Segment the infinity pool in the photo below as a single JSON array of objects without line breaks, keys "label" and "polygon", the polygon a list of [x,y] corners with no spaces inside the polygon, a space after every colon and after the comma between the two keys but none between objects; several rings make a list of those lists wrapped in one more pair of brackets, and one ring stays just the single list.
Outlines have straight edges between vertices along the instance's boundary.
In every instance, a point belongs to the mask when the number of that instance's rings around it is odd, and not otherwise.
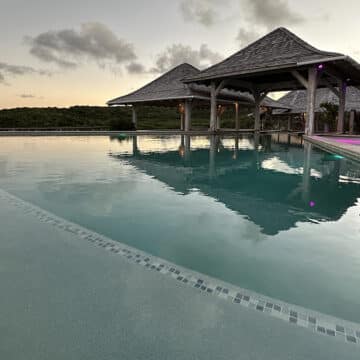
[{"label": "infinity pool", "polygon": [[339,156],[323,152],[309,144],[304,145],[300,138],[281,135],[259,137],[243,136],[236,138],[167,136],[156,137],[144,136],[113,139],[105,137],[26,137],[2,138],[0,145],[0,188],[59,216],[117,240],[177,264],[256,292],[291,303],[360,323],[360,165]]}]

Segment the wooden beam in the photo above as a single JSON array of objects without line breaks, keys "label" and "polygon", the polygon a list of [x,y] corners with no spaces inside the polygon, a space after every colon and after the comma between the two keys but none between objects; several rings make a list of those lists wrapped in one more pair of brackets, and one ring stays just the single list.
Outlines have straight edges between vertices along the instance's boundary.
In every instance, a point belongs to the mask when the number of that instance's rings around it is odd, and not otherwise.
[{"label": "wooden beam", "polygon": [[323,83],[339,98],[340,97],[340,93],[328,80],[323,78],[322,80],[322,84]]},{"label": "wooden beam", "polygon": [[338,71],[332,66],[330,64],[326,64],[326,66],[324,66],[323,72],[324,72],[332,77],[337,81],[342,80],[344,79],[344,75],[342,74]]},{"label": "wooden beam", "polygon": [[291,72],[292,76],[299,81],[300,84],[306,88],[304,89],[308,89],[309,85],[308,81],[297,71],[295,70]]},{"label": "wooden beam", "polygon": [[237,79],[229,79],[226,84],[227,85],[230,87],[232,86],[240,88],[245,89],[248,91],[253,92],[254,90],[254,84],[250,82],[245,81]]},{"label": "wooden beam", "polygon": [[186,99],[185,102],[185,131],[190,131],[191,129],[191,119],[192,107],[192,103],[191,99]]},{"label": "wooden beam", "polygon": [[216,95],[217,97],[222,89],[223,89],[227,82],[228,81],[224,80],[220,82],[220,83],[216,88]]}]

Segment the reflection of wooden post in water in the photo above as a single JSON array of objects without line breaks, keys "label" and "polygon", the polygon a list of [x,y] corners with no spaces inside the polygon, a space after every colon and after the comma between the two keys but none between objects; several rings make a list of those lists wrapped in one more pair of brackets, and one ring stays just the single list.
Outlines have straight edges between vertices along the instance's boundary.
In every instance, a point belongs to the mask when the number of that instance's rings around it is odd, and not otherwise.
[{"label": "reflection of wooden post in water", "polygon": [[210,140],[209,159],[209,177],[211,178],[215,177],[216,170],[215,168],[216,164],[215,166],[216,160],[215,162],[216,156],[218,140],[217,142],[217,136],[210,136]]},{"label": "reflection of wooden post in water", "polygon": [[189,135],[185,135],[185,158],[187,161],[190,157],[191,151],[191,136]]},{"label": "reflection of wooden post in water", "polygon": [[235,146],[233,158],[234,160],[238,158],[239,146],[239,138],[237,135],[235,138]]},{"label": "reflection of wooden post in water", "polygon": [[309,196],[310,196],[311,176],[311,164],[312,148],[312,144],[305,141],[304,146],[304,157],[303,176],[302,197],[304,202],[306,202],[310,201]]},{"label": "reflection of wooden post in water", "polygon": [[255,134],[254,132],[254,146],[256,151],[258,151],[260,140],[260,135],[257,131]]},{"label": "reflection of wooden post in water", "polygon": [[133,150],[132,148],[133,155],[136,155],[139,151],[138,152],[138,147],[137,136],[133,136],[132,140]]}]

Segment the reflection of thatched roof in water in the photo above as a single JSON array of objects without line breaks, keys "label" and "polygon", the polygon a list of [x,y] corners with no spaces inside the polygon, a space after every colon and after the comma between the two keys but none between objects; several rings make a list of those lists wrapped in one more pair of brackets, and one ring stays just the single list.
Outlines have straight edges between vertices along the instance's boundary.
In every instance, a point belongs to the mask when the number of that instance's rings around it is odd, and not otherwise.
[{"label": "reflection of thatched roof in water", "polygon": [[[293,109],[289,112],[294,114],[302,113],[306,112],[307,104],[307,90],[299,90],[297,91],[292,91],[287,94],[278,100],[282,104],[287,107]],[[331,103],[339,106],[339,98],[329,89],[327,88],[317,89],[316,99],[316,103],[315,112],[321,112],[325,110],[319,106],[322,104],[325,103]],[[360,111],[360,89],[353,87],[348,87],[346,97],[346,111],[357,110],[355,111]]]},{"label": "reflection of thatched roof in water", "polygon": [[[316,208],[310,208],[308,200],[302,198],[303,178],[302,174],[292,174],[260,168],[258,164],[275,156],[288,161],[288,153],[282,152],[258,154],[250,150],[239,151],[237,160],[233,158],[233,151],[225,149],[216,154],[216,172],[210,177],[209,158],[209,150],[192,150],[189,161],[180,158],[179,153],[175,151],[160,153],[137,154],[133,156],[112,155],[117,158],[124,159],[142,171],[166,184],[177,192],[184,194],[195,188],[222,203],[230,209],[244,216],[262,228],[263,233],[271,235],[294,227],[298,221],[329,220],[337,220],[344,214],[347,209],[355,203],[359,193],[359,186],[355,184],[344,184],[339,189],[337,176],[334,172],[328,171],[331,175],[326,175],[319,179],[310,178],[310,186],[309,199],[316,201]],[[323,168],[333,167],[334,162],[322,162],[324,154],[313,152],[313,169],[317,164]],[[296,153],[289,157],[295,159],[289,165],[297,169],[303,158],[303,149],[296,149]],[[336,192],[337,196],[328,196]]]},{"label": "reflection of thatched roof in water", "polygon": [[[139,89],[127,95],[119,97],[109,101],[107,105],[130,105],[135,104],[162,105],[166,106],[177,105],[179,101],[187,99],[192,99],[205,102],[209,106],[210,96],[210,88],[203,85],[185,85],[182,81],[185,77],[197,74],[200,71],[191,65],[184,63],[167,72],[153,81]],[[224,89],[219,93],[218,102],[236,101],[249,106],[253,106],[254,102],[253,96],[248,93],[243,93]],[[267,97],[261,105],[274,108],[288,108]]]}]

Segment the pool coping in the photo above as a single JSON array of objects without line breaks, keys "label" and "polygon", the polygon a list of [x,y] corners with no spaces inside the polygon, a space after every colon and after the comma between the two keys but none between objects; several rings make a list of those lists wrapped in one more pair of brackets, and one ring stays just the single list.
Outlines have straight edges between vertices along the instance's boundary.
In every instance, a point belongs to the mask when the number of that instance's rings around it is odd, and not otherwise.
[{"label": "pool coping", "polygon": [[301,327],[310,330],[316,335],[322,335],[343,340],[347,343],[360,345],[360,324],[338,318],[288,303],[242,288],[183,267],[119,242],[62,218],[24,200],[0,188],[0,199],[8,202],[25,213],[33,216],[41,222],[49,224],[61,230],[66,231],[103,249],[114,255],[119,255],[127,261],[141,266],[145,269],[157,272],[207,295],[219,297],[236,305],[246,307],[279,319],[292,325]]},{"label": "pool coping", "polygon": [[[96,131],[68,130],[60,131],[56,130],[50,131],[18,130],[10,130],[4,131],[0,129],[0,137],[6,137],[17,136],[21,137],[30,136],[116,136],[121,134],[130,136],[153,135],[188,135],[195,136],[218,135],[229,135],[252,134],[257,132],[253,129],[241,129],[237,130],[233,129],[222,129],[217,131],[203,130],[192,130],[188,131],[178,130],[141,130],[131,131],[127,130],[109,131]],[[258,133],[263,134],[283,133],[283,131],[275,130],[263,130]],[[303,132],[290,132],[289,134],[295,135]]]},{"label": "pool coping", "polygon": [[360,163],[360,146],[356,145],[346,144],[340,143],[333,140],[331,138],[327,138],[322,136],[308,136],[304,135],[304,139],[309,142],[315,145],[323,150],[327,152],[334,153],[344,156]]}]

